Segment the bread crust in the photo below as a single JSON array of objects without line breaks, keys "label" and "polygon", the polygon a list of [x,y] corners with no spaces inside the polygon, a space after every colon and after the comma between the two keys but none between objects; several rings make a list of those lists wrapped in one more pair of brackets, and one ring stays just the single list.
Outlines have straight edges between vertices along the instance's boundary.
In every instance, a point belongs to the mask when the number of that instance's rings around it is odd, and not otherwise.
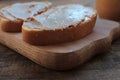
[{"label": "bread crust", "polygon": [[24,41],[33,45],[50,45],[64,43],[73,41],[78,40],[86,36],[91,33],[94,27],[96,21],[97,15],[98,14],[94,15],[91,17],[91,20],[84,22],[81,23],[80,21],[77,25],[78,26],[72,25],[71,25],[68,27],[64,29],[52,30],[45,30],[41,31],[35,30],[28,30],[23,27],[22,30],[23,39]]},{"label": "bread crust", "polygon": [[21,32],[21,27],[23,24],[23,20],[12,21],[10,20],[0,20],[0,26],[3,31],[8,32]]}]

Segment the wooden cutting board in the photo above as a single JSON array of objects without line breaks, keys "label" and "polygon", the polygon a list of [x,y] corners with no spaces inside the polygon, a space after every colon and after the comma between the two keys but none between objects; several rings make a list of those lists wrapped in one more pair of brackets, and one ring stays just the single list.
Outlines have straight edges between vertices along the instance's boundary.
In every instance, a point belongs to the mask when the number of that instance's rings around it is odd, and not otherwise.
[{"label": "wooden cutting board", "polygon": [[116,39],[120,36],[120,27],[118,23],[116,22],[106,20],[102,20],[98,19],[95,27],[92,33],[86,37],[77,41],[72,42],[68,43],[55,45],[47,46],[37,46],[31,45],[27,43],[22,40],[22,34],[20,33],[10,33],[4,32],[0,30],[0,43],[1,43],[16,51],[17,52],[33,61],[47,68],[59,70],[63,70],[70,69],[82,64],[86,61],[92,57],[96,54],[99,53],[103,53],[109,51],[111,44],[112,41]]}]

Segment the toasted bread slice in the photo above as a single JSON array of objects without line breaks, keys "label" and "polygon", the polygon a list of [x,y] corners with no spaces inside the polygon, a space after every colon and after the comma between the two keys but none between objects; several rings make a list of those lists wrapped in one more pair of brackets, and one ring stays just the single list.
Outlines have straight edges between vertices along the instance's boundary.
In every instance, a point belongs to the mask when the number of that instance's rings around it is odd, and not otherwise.
[{"label": "toasted bread slice", "polygon": [[33,16],[38,15],[36,14],[40,14],[46,11],[51,7],[51,3],[49,2],[28,2],[26,3],[17,3],[10,6],[8,6],[6,7],[1,9],[0,12],[0,27],[1,27],[3,31],[12,32],[17,32],[21,31],[22,25],[24,21],[25,20],[30,17]]},{"label": "toasted bread slice", "polygon": [[23,39],[24,41],[34,45],[47,45],[63,43],[72,41],[80,39],[91,33],[94,27],[96,20],[97,15],[96,11],[90,8],[82,6],[83,5],[76,4],[72,4],[70,5],[64,5],[53,8],[44,13],[43,13],[40,15],[35,16],[30,19],[29,19],[23,24],[22,29]]}]

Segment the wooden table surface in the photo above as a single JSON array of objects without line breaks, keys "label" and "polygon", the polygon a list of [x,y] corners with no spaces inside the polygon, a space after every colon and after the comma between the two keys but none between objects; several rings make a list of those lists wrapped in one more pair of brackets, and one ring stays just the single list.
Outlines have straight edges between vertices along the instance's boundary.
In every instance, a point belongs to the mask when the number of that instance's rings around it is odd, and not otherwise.
[{"label": "wooden table surface", "polygon": [[[96,56],[92,59],[83,65],[78,67],[77,68],[70,71],[55,71],[44,68],[40,66],[26,58],[8,48],[1,44],[0,45],[0,80],[120,80],[120,39],[117,39],[112,45],[111,50],[107,53],[101,53],[101,54]],[[95,7],[95,0],[49,0],[54,3],[55,3],[54,5],[70,3],[81,3],[87,6],[90,6]],[[2,6],[13,3],[13,2],[17,2],[17,0],[0,0],[0,6]],[[29,0],[18,0],[18,2],[20,2],[27,1]]]}]

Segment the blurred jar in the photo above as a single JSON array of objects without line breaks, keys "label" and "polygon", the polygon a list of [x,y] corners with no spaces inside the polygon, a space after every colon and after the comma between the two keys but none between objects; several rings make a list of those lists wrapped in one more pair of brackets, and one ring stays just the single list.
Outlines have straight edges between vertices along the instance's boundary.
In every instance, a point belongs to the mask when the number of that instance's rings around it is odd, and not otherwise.
[{"label": "blurred jar", "polygon": [[110,19],[111,20],[120,21],[120,0],[96,0],[96,5],[98,13],[101,18]]}]

